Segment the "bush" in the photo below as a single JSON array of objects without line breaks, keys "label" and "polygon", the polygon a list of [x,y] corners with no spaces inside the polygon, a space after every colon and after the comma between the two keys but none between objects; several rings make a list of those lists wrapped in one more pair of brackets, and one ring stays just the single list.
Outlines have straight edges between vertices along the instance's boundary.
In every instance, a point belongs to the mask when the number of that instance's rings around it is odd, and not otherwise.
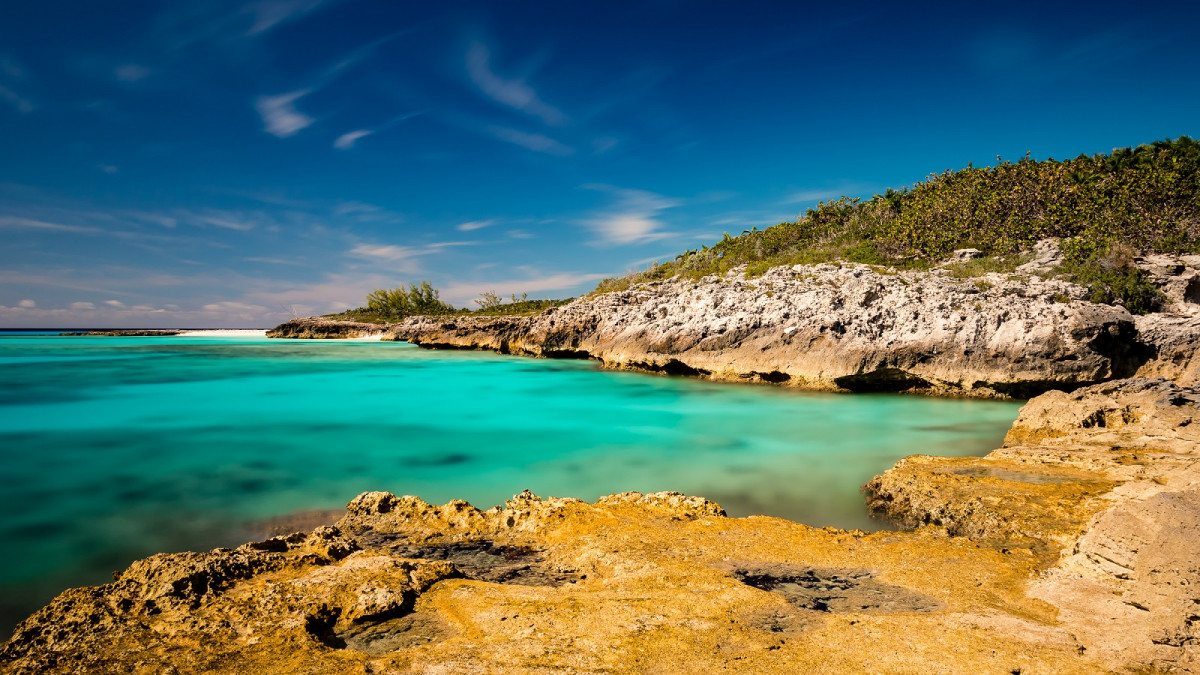
[{"label": "bush", "polygon": [[[1044,237],[1063,238],[1066,268],[1101,301],[1123,303],[1133,311],[1145,311],[1157,302],[1145,279],[1130,266],[1103,267],[1118,243],[1133,251],[1200,252],[1200,143],[1183,137],[1064,161],[1023,159],[989,168],[968,167],[933,175],[910,188],[891,190],[865,201],[846,197],[816,205],[798,219],[761,230],[753,229],[681,255],[643,271],[601,282],[596,292],[619,291],[634,284],[678,276],[694,280],[708,274],[722,274],[739,265],[748,265],[747,274],[757,275],[776,265],[808,264],[841,260],[908,269],[928,267],[958,248],[974,247],[983,251],[999,268],[1007,267],[1013,257]],[[981,270],[962,270],[966,276]]]},{"label": "bush", "polygon": [[414,315],[439,315],[453,313],[456,308],[440,300],[438,291],[427,281],[422,281],[418,284],[411,283],[407,286],[390,289],[377,289],[368,294],[366,309],[382,317],[395,320]]}]

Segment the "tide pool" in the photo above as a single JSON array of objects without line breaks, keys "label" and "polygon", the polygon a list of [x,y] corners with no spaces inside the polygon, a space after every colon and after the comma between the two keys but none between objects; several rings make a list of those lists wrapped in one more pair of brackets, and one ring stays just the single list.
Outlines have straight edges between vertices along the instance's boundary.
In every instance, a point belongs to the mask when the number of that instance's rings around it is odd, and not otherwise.
[{"label": "tide pool", "polygon": [[439,503],[459,497],[485,509],[526,488],[542,496],[575,496],[589,501],[613,492],[674,490],[719,501],[733,516],[767,514],[819,525],[878,528],[867,516],[859,487],[906,454],[980,455],[998,446],[1019,404],[883,395],[831,395],[600,370],[591,362],[540,360],[475,352],[431,351],[400,343],[279,340],[207,337],[60,337],[0,334],[0,537],[8,553],[0,559],[0,627],[6,634],[14,622],[70,585],[103,583],[134,559],[161,551],[200,550],[244,542],[247,522],[297,511],[340,507],[363,490],[386,490]]}]

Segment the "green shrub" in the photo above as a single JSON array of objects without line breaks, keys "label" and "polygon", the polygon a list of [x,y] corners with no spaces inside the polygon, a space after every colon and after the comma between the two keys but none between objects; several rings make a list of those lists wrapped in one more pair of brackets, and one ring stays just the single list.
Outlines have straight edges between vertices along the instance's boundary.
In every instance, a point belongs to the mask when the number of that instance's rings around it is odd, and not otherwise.
[{"label": "green shrub", "polygon": [[754,277],[777,265],[810,264],[840,260],[907,269],[928,268],[957,248],[978,247],[989,260],[969,263],[956,273],[970,277],[987,271],[1010,272],[1019,264],[1014,256],[1046,237],[1062,237],[1067,260],[1063,270],[1094,290],[1092,297],[1142,311],[1158,302],[1142,275],[1128,268],[1106,269],[1101,263],[1119,242],[1135,251],[1200,252],[1200,144],[1183,135],[1177,139],[1062,161],[1022,159],[988,168],[972,167],[935,174],[910,188],[887,191],[868,200],[844,197],[809,208],[799,219],[734,237],[726,233],[722,240],[636,273],[602,281],[595,292],[622,290],[634,284],[677,276],[694,280],[709,274],[722,274],[739,265],[747,265],[747,274]]},{"label": "green shrub", "polygon": [[410,283],[405,287],[389,289],[377,289],[368,294],[366,309],[375,314],[393,320],[397,320],[414,315],[440,315],[455,312],[454,307],[440,300],[438,291],[427,281],[422,281],[418,284]]}]

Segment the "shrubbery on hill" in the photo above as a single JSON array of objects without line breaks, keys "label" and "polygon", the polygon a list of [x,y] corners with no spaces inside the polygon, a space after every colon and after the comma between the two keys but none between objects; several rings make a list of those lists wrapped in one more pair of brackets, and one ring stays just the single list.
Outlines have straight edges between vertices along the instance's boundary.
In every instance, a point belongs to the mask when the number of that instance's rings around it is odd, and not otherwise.
[{"label": "shrubbery on hill", "polygon": [[519,299],[514,294],[508,303],[491,291],[475,302],[480,306],[477,310],[459,309],[440,300],[440,294],[427,280],[391,289],[377,289],[368,294],[366,306],[348,310],[334,314],[324,315],[328,318],[384,324],[399,321],[409,316],[466,315],[504,316],[537,314],[546,309],[567,304],[573,299],[540,299],[530,300],[525,293]]},{"label": "shrubbery on hill", "polygon": [[891,190],[865,201],[847,197],[819,204],[795,221],[724,238],[712,246],[686,252],[672,260],[624,277],[602,280],[596,292],[619,290],[636,283],[682,275],[693,279],[746,264],[748,276],[758,275],[775,266],[840,260],[901,268],[926,268],[957,248],[974,247],[992,256],[1009,255],[1028,248],[1041,238],[1062,237],[1067,261],[1062,272],[1072,274],[1079,283],[1090,286],[1095,302],[1121,302],[1134,311],[1148,311],[1157,300],[1126,252],[1200,252],[1200,143],[1185,136],[1176,139],[1063,161],[1022,159],[988,168],[969,167],[934,175],[910,188]]}]

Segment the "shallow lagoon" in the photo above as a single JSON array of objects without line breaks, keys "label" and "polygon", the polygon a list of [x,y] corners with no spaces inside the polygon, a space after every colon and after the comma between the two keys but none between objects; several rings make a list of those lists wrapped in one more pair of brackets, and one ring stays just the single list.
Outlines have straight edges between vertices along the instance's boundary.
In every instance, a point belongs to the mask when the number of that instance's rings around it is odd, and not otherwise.
[{"label": "shallow lagoon", "polygon": [[9,554],[0,558],[0,630],[69,585],[103,583],[114,570],[153,552],[236,545],[247,537],[246,522],[301,510],[336,508],[366,489],[415,494],[435,504],[462,497],[485,509],[528,487],[537,494],[593,499],[612,492],[674,490],[715,499],[733,515],[768,514],[820,525],[873,528],[858,487],[907,454],[969,455],[996,448],[1017,412],[1018,404],[884,395],[832,395],[599,370],[590,362],[539,360],[474,352],[430,351],[398,343],[171,337],[167,338],[59,337],[0,334],[0,538]]}]

